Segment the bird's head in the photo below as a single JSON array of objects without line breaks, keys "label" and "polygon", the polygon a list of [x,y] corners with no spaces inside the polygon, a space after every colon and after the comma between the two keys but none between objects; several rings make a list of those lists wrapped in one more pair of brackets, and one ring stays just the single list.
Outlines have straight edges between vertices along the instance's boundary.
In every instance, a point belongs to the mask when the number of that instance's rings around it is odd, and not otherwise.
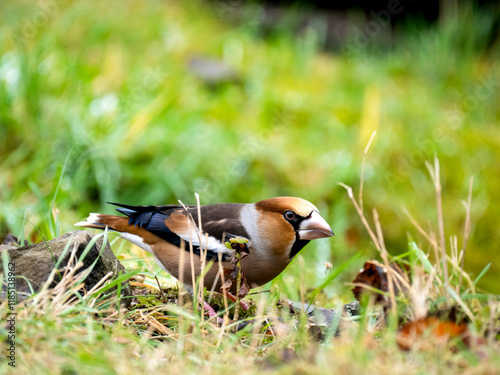
[{"label": "bird's head", "polygon": [[261,214],[263,228],[266,233],[266,237],[273,238],[281,243],[281,248],[290,248],[289,253],[290,259],[307,244],[310,240],[334,236],[332,229],[319,213],[318,209],[311,203],[303,199],[295,197],[279,197],[268,199],[255,203],[255,207]]}]

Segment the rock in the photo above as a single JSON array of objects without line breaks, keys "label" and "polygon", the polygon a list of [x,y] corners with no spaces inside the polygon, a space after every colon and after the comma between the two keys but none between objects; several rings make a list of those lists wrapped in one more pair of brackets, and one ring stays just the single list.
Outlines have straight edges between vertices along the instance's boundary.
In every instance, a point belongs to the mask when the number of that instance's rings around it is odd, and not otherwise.
[{"label": "rock", "polygon": [[346,324],[339,318],[348,318],[360,314],[361,308],[358,301],[354,301],[343,306],[342,310],[338,309],[329,309],[300,302],[289,300],[285,300],[281,302],[290,308],[290,311],[294,314],[306,313],[308,318],[308,330],[312,337],[320,341],[324,340],[326,333],[330,330],[333,324],[336,330],[335,333],[336,336],[340,335],[341,328]]},{"label": "rock", "polygon": [[[15,265],[17,300],[21,301],[27,298],[31,293],[30,287],[25,279],[29,280],[35,292],[38,292],[48,279],[51,272],[63,252],[68,241],[73,237],[69,250],[64,257],[59,266],[62,274],[68,264],[73,246],[77,247],[75,258],[78,259],[83,252],[93,236],[90,232],[80,231],[70,232],[47,242],[38,243],[20,247],[16,247],[12,245],[0,245],[0,252],[7,251],[9,255],[9,262]],[[108,242],[101,253],[102,237],[97,240],[83,260],[83,267],[76,272],[84,272],[97,260],[95,265],[90,273],[84,281],[84,290],[90,290],[107,274],[113,271],[113,278],[126,271],[113,253]],[[132,291],[127,282],[123,282],[121,290],[122,303],[129,305],[132,295]],[[55,287],[59,279],[57,273],[50,287]],[[5,299],[5,285],[2,285],[2,293],[1,298]],[[116,286],[105,292],[116,291]]]}]

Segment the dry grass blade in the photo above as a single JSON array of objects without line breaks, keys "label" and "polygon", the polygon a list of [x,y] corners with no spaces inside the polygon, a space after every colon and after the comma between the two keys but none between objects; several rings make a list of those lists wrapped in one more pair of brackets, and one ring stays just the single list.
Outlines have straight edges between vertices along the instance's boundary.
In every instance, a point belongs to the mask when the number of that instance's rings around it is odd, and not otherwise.
[{"label": "dry grass blade", "polygon": [[179,267],[179,288],[178,295],[179,293],[178,302],[179,307],[183,307],[183,292],[182,294],[184,287],[184,271],[185,249],[185,241],[181,241],[180,246]]},{"label": "dry grass blade", "polygon": [[[371,145],[376,134],[374,130],[364,150],[361,175],[360,178],[360,182],[359,203],[355,200],[353,193],[352,188],[342,183],[338,183],[347,190],[349,198],[350,198],[358,214],[382,258],[386,269],[391,270],[388,258],[387,250],[386,250],[382,231],[378,214],[374,208],[373,212],[376,234],[372,229],[363,213],[363,196],[364,174],[367,153]],[[391,310],[395,317],[397,311],[395,294],[393,273],[388,271],[388,282],[391,306]]]},{"label": "dry grass blade", "polygon": [[[189,212],[188,208],[179,200],[179,202],[182,206],[186,212],[186,213],[190,219],[188,222],[189,244],[190,261],[191,271],[192,286],[194,289],[196,294],[196,280],[194,262],[194,251],[193,247],[192,238],[191,223],[193,223],[196,229],[196,225],[192,216]],[[198,308],[198,300],[199,299],[195,298],[195,312]],[[201,237],[199,237],[200,245],[201,243]]]},{"label": "dry grass blade", "polygon": [[111,271],[103,277],[99,282],[95,284],[93,288],[89,290],[86,294],[88,295],[92,295],[94,292],[98,291],[103,284],[111,277],[113,276],[113,272]]},{"label": "dry grass blade", "polygon": [[262,316],[265,310],[265,299],[263,298],[262,297],[257,306],[252,334],[252,339],[250,344],[251,348],[255,351],[256,350],[258,345],[259,345],[258,340],[259,337],[258,334],[259,329],[264,321],[265,321],[267,317],[263,316]]},{"label": "dry grass blade", "polygon": [[[205,271],[207,251],[208,251],[208,235],[203,235],[201,224],[202,224],[201,217],[201,208],[199,196],[196,192],[195,195],[197,202],[198,223],[197,225],[188,208],[179,200],[180,203],[186,212],[188,219],[189,243],[191,268],[192,284],[197,296],[195,306],[197,310],[199,302],[203,306],[205,305],[204,294],[204,277],[200,278],[200,283],[197,289],[196,286],[196,279],[194,267],[194,258],[191,229],[191,222],[195,229],[200,246],[201,261],[200,264],[200,275]],[[202,306],[202,320],[204,319],[204,309]],[[204,237],[206,241],[202,241]]]},{"label": "dry grass blade", "polygon": [[[76,293],[80,292],[84,288],[83,280],[85,277],[85,272],[76,273],[84,266],[81,261],[74,265],[68,265],[62,277],[54,287],[50,287],[54,278],[49,278],[38,293],[31,299],[24,302],[24,308],[20,309],[19,318],[24,319],[31,318],[48,314],[56,318],[72,309],[79,303],[80,299],[76,297]],[[107,275],[90,291],[82,295],[84,299],[92,293],[92,294],[110,277]],[[98,296],[94,296],[87,305],[92,308]],[[52,277],[56,272],[52,271]]]},{"label": "dry grass blade", "polygon": [[435,244],[437,248],[437,243],[433,237],[431,237],[413,217],[407,209],[408,208],[403,207],[402,209],[405,214],[418,231],[434,246]]},{"label": "dry grass blade", "polygon": [[392,312],[396,317],[397,310],[395,294],[394,285],[394,278],[393,274],[392,269],[389,262],[386,248],[378,213],[376,209],[373,210],[374,221],[381,249],[380,253],[384,263],[385,267],[387,270],[388,286]]},{"label": "dry grass blade", "polygon": [[415,267],[413,271],[413,281],[410,286],[408,290],[412,303],[414,317],[413,315],[412,319],[422,319],[426,317],[428,313],[428,302],[430,293],[433,286],[434,278],[434,272],[431,272],[431,274],[426,274],[422,268]]},{"label": "dry grass blade", "polygon": [[[51,272],[47,280],[40,290],[40,292],[35,295],[33,302],[35,305],[40,303],[40,299],[47,297],[47,293],[44,293],[49,290],[50,286],[54,280],[56,273],[59,273],[59,270],[54,267]],[[76,256],[77,244],[75,243],[71,252],[70,257],[67,263],[68,264],[62,277],[60,282],[65,279],[67,275],[70,271],[76,272],[72,266],[71,268],[71,264],[73,264]],[[80,267],[84,266],[82,262],[79,266]]]},{"label": "dry grass blade", "polygon": [[494,301],[490,298],[488,301],[488,306],[490,311],[488,328],[487,337],[490,344],[490,345],[493,343],[498,332],[495,328],[498,324],[498,316],[500,316],[500,304],[498,301]]},{"label": "dry grass blade", "polygon": [[172,337],[177,337],[177,334],[175,332],[159,322],[158,321],[157,319],[149,315],[146,315],[143,317],[145,322],[156,331],[162,335]]},{"label": "dry grass blade", "polygon": [[353,192],[351,187],[346,185],[343,183],[339,183],[337,184],[343,187],[347,190],[348,195],[352,202],[362,222],[369,234],[374,244],[380,252],[381,248],[377,237],[371,228],[369,224],[359,206],[354,197]]},{"label": "dry grass blade", "polygon": [[[208,249],[208,234],[203,235],[202,227],[201,212],[200,198],[198,193],[195,193],[196,202],[197,202],[198,223],[197,230],[200,241],[200,252],[201,258],[200,271],[200,275],[202,275],[205,269],[206,263],[206,257]],[[198,294],[199,292],[200,305],[202,306],[201,319],[201,324],[203,324],[205,314],[204,305],[205,307],[204,292],[205,287],[204,282],[204,277],[200,277],[199,280],[200,284]],[[204,243],[201,239],[205,238]]]},{"label": "dry grass blade", "polygon": [[434,250],[434,254],[436,261],[438,274],[442,273],[441,272],[441,268],[439,260],[440,256],[439,255],[439,247],[437,242],[433,234],[428,234],[422,227],[413,217],[405,207],[401,208],[407,217],[408,217],[410,221],[414,226],[429,242],[432,246]]},{"label": "dry grass blade", "polygon": [[[227,291],[224,289],[222,289],[224,305],[224,315],[223,319],[224,323],[223,324],[222,330],[223,332],[225,328],[229,323],[229,311],[228,302]],[[221,285],[225,285],[225,279],[224,270],[222,264],[222,256],[219,252],[218,259],[219,272],[221,279]],[[223,241],[225,241],[225,238],[223,238]]]},{"label": "dry grass blade", "polygon": [[445,243],[444,222],[442,204],[442,189],[440,179],[440,167],[439,160],[435,154],[434,159],[434,167],[428,162],[426,162],[426,166],[428,170],[435,187],[438,219],[439,239],[439,246],[441,253],[441,260],[443,268],[443,272],[445,287],[445,293],[448,294],[449,281],[449,277],[447,257]]},{"label": "dry grass blade", "polygon": [[[471,229],[471,212],[472,198],[472,194],[474,179],[475,178],[471,177],[469,182],[469,186],[468,197],[467,202],[463,202],[466,210],[466,215],[464,231],[463,248],[462,250],[463,252],[460,266],[463,270],[465,260],[467,245]],[[462,285],[462,273],[460,273],[459,280],[459,289]]]},{"label": "dry grass blade", "polygon": [[366,159],[369,149],[377,133],[377,131],[373,131],[365,147],[363,154],[360,183],[359,196],[359,203],[361,211],[363,212],[364,208],[363,207],[363,196],[364,178]]}]

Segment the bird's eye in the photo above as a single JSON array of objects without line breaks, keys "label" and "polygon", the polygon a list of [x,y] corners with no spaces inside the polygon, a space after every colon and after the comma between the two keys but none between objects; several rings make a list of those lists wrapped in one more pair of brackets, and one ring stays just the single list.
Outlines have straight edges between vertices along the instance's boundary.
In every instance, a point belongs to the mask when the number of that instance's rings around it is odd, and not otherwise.
[{"label": "bird's eye", "polygon": [[287,210],[286,212],[285,210],[284,216],[286,220],[291,221],[295,219],[296,215],[293,211]]}]

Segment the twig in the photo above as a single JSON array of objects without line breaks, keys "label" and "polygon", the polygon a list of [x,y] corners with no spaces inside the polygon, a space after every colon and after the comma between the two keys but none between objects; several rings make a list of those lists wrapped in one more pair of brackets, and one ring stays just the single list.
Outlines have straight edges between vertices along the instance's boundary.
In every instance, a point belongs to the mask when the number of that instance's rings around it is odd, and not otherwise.
[{"label": "twig", "polygon": [[254,295],[266,293],[270,293],[272,291],[270,290],[265,290],[263,291],[252,292],[247,295]]},{"label": "twig", "polygon": [[235,312],[233,318],[234,321],[236,322],[238,319],[240,304],[240,296],[239,296],[241,285],[241,279],[242,281],[241,272],[242,274],[241,265],[241,255],[239,245],[237,250],[236,248],[236,253],[235,255],[237,259],[236,266],[238,270],[236,278],[236,299]]},{"label": "twig", "polygon": [[159,288],[160,296],[160,298],[164,298],[162,299],[166,300],[166,297],[163,291],[158,279],[156,275],[155,276],[155,277],[157,284]]}]

